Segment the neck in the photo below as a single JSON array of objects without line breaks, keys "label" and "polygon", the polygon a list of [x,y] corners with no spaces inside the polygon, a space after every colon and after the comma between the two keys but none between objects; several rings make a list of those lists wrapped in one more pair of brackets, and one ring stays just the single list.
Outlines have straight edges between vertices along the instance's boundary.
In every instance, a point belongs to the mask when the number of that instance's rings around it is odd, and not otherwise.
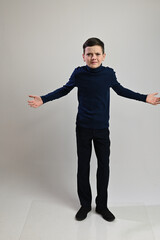
[{"label": "neck", "polygon": [[90,72],[97,72],[101,71],[103,67],[102,64],[100,66],[96,68],[92,68],[87,65],[86,66],[87,70]]}]

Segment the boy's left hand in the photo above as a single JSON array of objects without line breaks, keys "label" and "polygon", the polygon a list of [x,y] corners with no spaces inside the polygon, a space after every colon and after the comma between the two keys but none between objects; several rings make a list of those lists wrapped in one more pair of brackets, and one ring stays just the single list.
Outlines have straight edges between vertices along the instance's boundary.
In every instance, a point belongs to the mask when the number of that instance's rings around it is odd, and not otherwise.
[{"label": "boy's left hand", "polygon": [[155,95],[159,94],[157,93],[151,93],[153,94],[148,94],[146,100],[147,103],[154,105],[160,104],[160,97],[155,97]]}]

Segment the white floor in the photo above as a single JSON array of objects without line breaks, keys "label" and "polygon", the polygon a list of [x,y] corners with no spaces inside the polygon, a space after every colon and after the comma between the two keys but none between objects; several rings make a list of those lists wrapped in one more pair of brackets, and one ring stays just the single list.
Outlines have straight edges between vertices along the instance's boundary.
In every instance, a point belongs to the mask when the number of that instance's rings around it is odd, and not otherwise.
[{"label": "white floor", "polygon": [[92,210],[88,215],[87,219],[81,222],[77,222],[74,217],[79,207],[78,199],[74,198],[70,193],[61,195],[61,191],[57,192],[52,195],[51,190],[44,186],[43,189],[32,187],[30,182],[21,183],[20,181],[13,180],[12,176],[4,179],[1,174],[0,185],[0,240],[67,240],[102,240],[106,239],[113,240],[160,240],[160,206],[145,206],[145,204],[138,204],[134,205],[128,204],[124,206],[120,205],[111,205],[110,209],[116,215],[116,220],[111,223],[105,221],[102,217],[95,213],[94,208]]},{"label": "white floor", "polygon": [[89,239],[98,240],[108,239],[113,240],[129,240],[140,240],[144,239],[146,240],[150,240],[154,239],[152,228],[147,218],[146,211],[145,207],[141,206],[133,207],[113,207],[112,209],[116,213],[117,217],[116,221],[112,223],[108,223],[93,211],[91,212],[86,220],[82,222],[78,222],[73,219],[75,213],[74,209],[68,208],[58,203],[54,204],[52,202],[40,201],[33,201],[21,235],[20,240],[40,240],[44,239],[47,240],[52,239],[63,240],[68,240],[72,239],[76,240],[85,240]]}]

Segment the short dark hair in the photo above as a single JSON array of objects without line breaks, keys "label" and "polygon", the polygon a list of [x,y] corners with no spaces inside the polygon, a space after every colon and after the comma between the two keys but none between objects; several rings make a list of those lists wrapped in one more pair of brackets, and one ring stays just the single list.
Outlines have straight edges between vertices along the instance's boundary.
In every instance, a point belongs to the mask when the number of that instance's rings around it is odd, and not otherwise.
[{"label": "short dark hair", "polygon": [[102,49],[103,55],[105,51],[104,48],[104,44],[100,39],[93,37],[91,38],[89,38],[83,45],[83,53],[85,53],[85,48],[88,47],[94,46],[97,45],[101,47]]}]

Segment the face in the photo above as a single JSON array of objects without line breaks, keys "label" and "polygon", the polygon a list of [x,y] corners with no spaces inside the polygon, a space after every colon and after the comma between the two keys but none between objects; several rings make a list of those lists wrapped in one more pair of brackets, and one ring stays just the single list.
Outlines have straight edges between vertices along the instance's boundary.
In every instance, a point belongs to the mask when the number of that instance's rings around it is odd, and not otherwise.
[{"label": "face", "polygon": [[100,46],[96,45],[91,47],[86,47],[85,49],[85,53],[82,55],[84,60],[84,63],[85,61],[87,65],[91,68],[95,68],[99,67],[102,63],[102,61],[104,61],[106,54],[103,54],[102,49]]}]

